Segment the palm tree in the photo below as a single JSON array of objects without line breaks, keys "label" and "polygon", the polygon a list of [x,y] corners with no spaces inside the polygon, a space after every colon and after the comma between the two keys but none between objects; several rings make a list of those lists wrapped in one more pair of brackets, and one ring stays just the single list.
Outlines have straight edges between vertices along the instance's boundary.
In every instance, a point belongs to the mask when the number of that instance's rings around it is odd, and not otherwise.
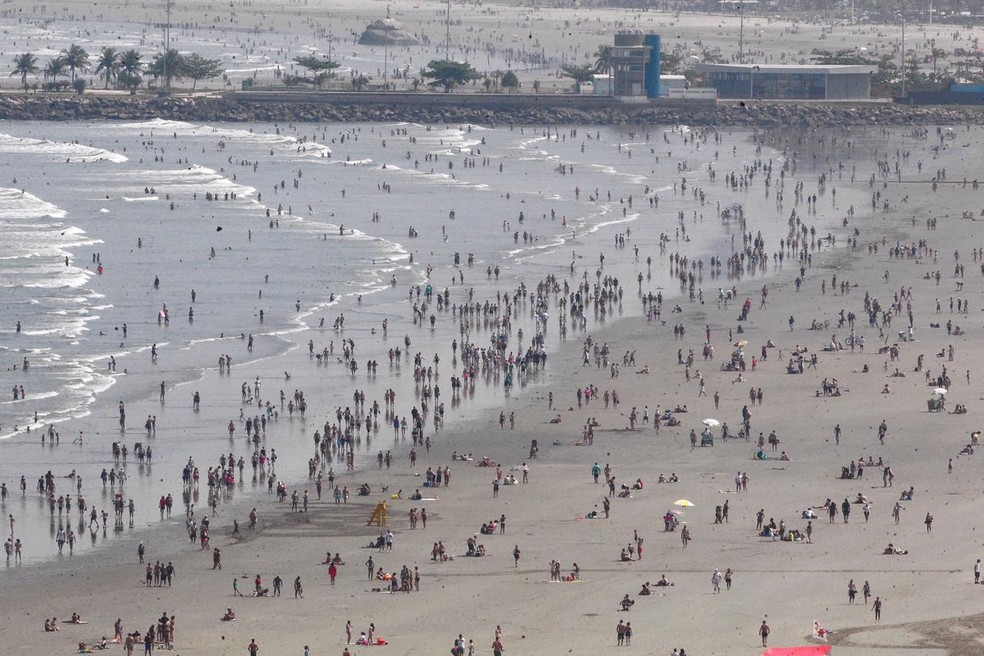
[{"label": "palm tree", "polygon": [[53,82],[57,82],[57,77],[61,75],[65,74],[65,60],[60,56],[49,59],[42,72],[45,79],[50,78]]},{"label": "palm tree", "polygon": [[21,79],[21,83],[26,92],[27,89],[27,76],[38,73],[37,58],[33,53],[28,52],[14,56],[14,69],[10,75],[20,75]]},{"label": "palm tree", "polygon": [[76,44],[72,44],[68,49],[62,51],[66,66],[70,69],[73,83],[75,82],[77,72],[86,73],[89,69],[89,54],[81,47]]},{"label": "palm tree", "polygon": [[154,78],[162,81],[162,88],[166,90],[170,90],[172,80],[178,80],[186,77],[186,69],[185,58],[176,50],[172,49],[164,53],[157,53],[146,69]]},{"label": "palm tree", "polygon": [[118,75],[120,61],[119,63],[120,56],[114,47],[102,47],[95,72],[98,75],[103,74],[105,78],[105,83],[104,88],[108,89],[110,82]]},{"label": "palm tree", "polygon": [[596,59],[594,65],[594,69],[595,73],[606,74],[611,71],[611,64],[612,46],[604,44],[598,46],[598,50],[593,54]]},{"label": "palm tree", "polygon": [[133,48],[120,54],[117,75],[117,80],[121,85],[130,89],[131,95],[136,94],[136,89],[142,82],[143,63],[141,60],[141,54]]},{"label": "palm tree", "polygon": [[44,67],[43,73],[45,79],[51,78],[52,83],[53,83],[51,88],[57,91],[58,87],[58,75],[65,75],[65,58],[58,56],[60,57],[52,57]]}]

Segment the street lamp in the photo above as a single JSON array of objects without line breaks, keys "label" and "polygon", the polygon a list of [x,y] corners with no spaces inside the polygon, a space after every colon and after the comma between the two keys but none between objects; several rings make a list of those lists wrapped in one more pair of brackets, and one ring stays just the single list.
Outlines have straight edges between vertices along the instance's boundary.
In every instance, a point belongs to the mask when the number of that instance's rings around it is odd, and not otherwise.
[{"label": "street lamp", "polygon": [[162,62],[162,71],[164,79],[164,93],[170,93],[170,84],[167,69],[167,65],[170,49],[170,16],[172,4],[172,0],[165,0],[166,16],[166,21],[164,31],[164,54]]},{"label": "street lamp", "polygon": [[447,0],[446,19],[446,61],[450,61],[450,20],[451,0]]},{"label": "street lamp", "polygon": [[739,0],[738,7],[739,14],[740,20],[739,43],[739,64],[743,64],[743,26],[744,22],[743,1]]},{"label": "street lamp", "polygon": [[905,54],[905,18],[904,14],[901,14],[901,72],[902,76],[901,87],[901,94],[902,98],[906,98],[906,72],[905,65],[906,67]]}]

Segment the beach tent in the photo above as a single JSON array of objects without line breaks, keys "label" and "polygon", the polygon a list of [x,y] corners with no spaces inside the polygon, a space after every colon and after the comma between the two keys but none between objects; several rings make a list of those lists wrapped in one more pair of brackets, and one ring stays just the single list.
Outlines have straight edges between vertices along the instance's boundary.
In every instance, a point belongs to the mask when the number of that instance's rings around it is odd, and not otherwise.
[{"label": "beach tent", "polygon": [[832,645],[814,645],[812,646],[790,647],[777,647],[765,649],[762,653],[762,656],[825,656],[831,653]]}]

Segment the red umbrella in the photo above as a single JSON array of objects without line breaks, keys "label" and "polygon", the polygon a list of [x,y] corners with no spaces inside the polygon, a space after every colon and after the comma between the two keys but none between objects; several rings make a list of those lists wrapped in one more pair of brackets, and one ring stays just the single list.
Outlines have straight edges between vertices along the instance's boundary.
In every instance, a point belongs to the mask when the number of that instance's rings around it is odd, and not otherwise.
[{"label": "red umbrella", "polygon": [[762,656],[825,656],[831,653],[832,645],[814,645],[812,646],[788,647],[780,647],[768,648],[762,652]]}]

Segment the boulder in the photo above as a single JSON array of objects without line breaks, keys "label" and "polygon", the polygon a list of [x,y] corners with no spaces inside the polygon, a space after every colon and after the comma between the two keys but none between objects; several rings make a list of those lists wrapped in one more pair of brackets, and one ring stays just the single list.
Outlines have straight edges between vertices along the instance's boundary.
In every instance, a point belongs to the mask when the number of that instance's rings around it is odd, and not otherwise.
[{"label": "boulder", "polygon": [[389,17],[370,23],[360,37],[358,43],[363,45],[380,46],[404,46],[419,45],[419,41],[399,22],[392,18]]}]

